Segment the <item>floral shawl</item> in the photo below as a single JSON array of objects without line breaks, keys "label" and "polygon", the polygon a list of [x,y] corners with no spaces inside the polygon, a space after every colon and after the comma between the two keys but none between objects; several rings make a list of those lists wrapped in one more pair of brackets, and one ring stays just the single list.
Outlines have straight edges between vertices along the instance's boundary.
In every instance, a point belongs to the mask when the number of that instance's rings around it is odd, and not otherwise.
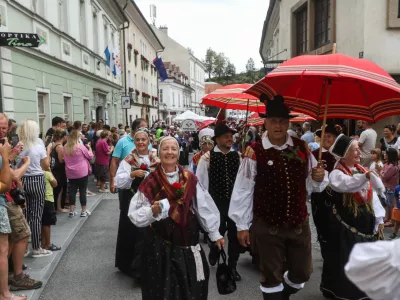
[{"label": "floral shawl", "polygon": [[[140,156],[136,148],[134,149],[133,149],[131,153],[126,156],[124,160],[132,167],[132,170],[143,169],[142,163],[141,164]],[[157,165],[158,161],[157,157],[150,151],[149,152],[149,157],[150,165],[146,165],[146,169],[144,169],[150,172],[154,171]]]},{"label": "floral shawl", "polygon": [[170,204],[169,217],[183,228],[186,227],[188,215],[190,211],[190,207],[192,200],[196,195],[197,179],[195,175],[182,167],[183,166],[178,165],[179,173],[179,184],[175,183],[171,185],[168,181],[160,163],[153,172],[147,177],[144,180],[140,186],[139,189],[150,202],[152,204],[157,201],[167,198]]}]

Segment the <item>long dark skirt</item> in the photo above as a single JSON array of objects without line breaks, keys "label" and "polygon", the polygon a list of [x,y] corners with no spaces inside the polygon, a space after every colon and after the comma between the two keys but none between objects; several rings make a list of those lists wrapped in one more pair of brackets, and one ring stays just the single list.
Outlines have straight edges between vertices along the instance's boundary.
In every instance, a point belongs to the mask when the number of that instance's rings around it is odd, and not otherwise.
[{"label": "long dark skirt", "polygon": [[191,248],[176,246],[164,240],[160,237],[150,227],[146,230],[142,258],[142,271],[141,276],[142,300],[206,300],[208,296],[209,266],[202,248],[201,254],[205,278],[205,280],[197,281],[195,260]]},{"label": "long dark skirt", "polygon": [[[356,243],[369,242],[375,240],[373,233],[375,218],[373,212],[369,211],[365,205],[358,206],[358,214],[356,218],[353,212],[342,205],[342,194],[338,194],[330,209],[330,214],[326,216],[329,223],[318,224],[326,227],[318,232],[329,232],[330,234],[323,235],[323,238],[319,237],[321,248],[321,253],[324,260],[320,288],[322,292],[333,295],[338,299],[349,300],[364,300],[369,299],[366,294],[357,288],[347,277],[345,273],[344,268],[349,258],[352,249]],[[320,212],[325,211],[322,208]],[[344,225],[342,221],[349,226]]]},{"label": "long dark skirt", "polygon": [[116,249],[115,266],[123,272],[136,279],[140,279],[140,256],[142,249],[143,237],[145,229],[136,227],[131,221],[128,216],[129,205],[134,193],[129,190],[120,190],[119,194],[120,208],[120,215],[118,233]]}]

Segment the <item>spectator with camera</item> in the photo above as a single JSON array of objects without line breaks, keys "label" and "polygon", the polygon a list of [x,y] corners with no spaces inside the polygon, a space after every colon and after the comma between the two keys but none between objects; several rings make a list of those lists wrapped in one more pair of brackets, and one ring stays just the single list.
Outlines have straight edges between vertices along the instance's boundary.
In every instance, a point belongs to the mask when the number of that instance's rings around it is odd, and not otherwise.
[{"label": "spectator with camera", "polygon": [[28,299],[24,296],[16,296],[11,294],[8,287],[8,260],[9,242],[8,244],[9,234],[12,232],[8,216],[5,193],[10,191],[12,182],[9,164],[8,164],[11,148],[8,142],[5,138],[8,130],[8,120],[4,114],[0,114],[0,137],[2,137],[0,145],[0,196],[0,298],[8,299],[21,300]]}]

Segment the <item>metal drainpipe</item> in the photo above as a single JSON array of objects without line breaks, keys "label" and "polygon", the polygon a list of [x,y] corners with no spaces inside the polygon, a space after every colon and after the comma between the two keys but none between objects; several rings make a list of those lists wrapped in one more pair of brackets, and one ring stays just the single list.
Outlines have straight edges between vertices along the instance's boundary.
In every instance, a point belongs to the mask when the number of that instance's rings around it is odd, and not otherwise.
[{"label": "metal drainpipe", "polygon": [[[123,32],[123,40],[124,66],[124,92],[125,92],[124,96],[127,96],[127,74],[126,61],[125,42],[125,29],[129,28],[130,24],[129,20],[127,23],[128,23],[127,27],[125,27],[125,21],[122,28]],[[130,126],[128,120],[128,109],[125,109],[125,113],[126,123],[127,126]],[[122,10],[124,13],[126,8],[128,5],[128,1],[130,0],[126,0],[126,3]]]}]

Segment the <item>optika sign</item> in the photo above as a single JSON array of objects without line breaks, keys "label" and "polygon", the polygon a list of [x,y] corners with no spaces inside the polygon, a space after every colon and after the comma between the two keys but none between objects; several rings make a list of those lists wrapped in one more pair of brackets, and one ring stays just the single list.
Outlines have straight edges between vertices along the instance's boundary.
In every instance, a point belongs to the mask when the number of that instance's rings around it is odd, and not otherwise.
[{"label": "optika sign", "polygon": [[0,46],[19,47],[38,47],[46,42],[41,36],[37,34],[25,33],[13,33],[1,32],[0,35]]}]

